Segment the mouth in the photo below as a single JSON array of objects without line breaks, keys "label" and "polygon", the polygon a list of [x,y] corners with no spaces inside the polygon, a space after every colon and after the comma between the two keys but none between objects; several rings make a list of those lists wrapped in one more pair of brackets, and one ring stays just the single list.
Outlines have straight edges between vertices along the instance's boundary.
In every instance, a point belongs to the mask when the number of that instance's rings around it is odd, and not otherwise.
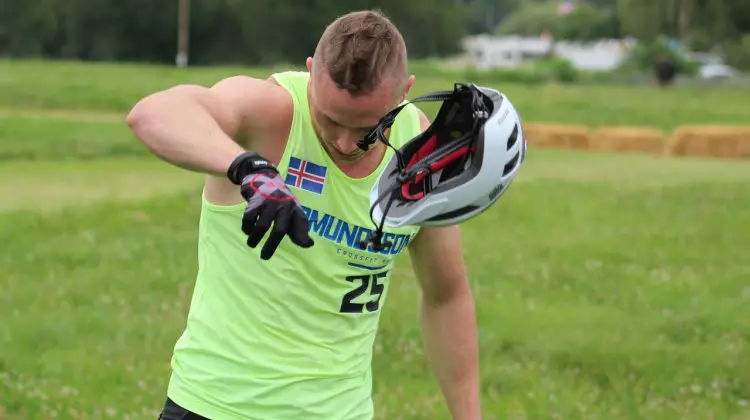
[{"label": "mouth", "polygon": [[362,156],[366,152],[356,146],[356,143],[353,143],[348,151],[343,150],[334,143],[323,140],[321,142],[326,149],[328,150],[329,154],[335,154],[336,156],[345,160],[355,160]]},{"label": "mouth", "polygon": [[360,150],[354,142],[350,147],[345,150],[340,147],[335,143],[329,143],[330,147],[335,150],[339,154],[347,156],[352,155],[357,155]]}]

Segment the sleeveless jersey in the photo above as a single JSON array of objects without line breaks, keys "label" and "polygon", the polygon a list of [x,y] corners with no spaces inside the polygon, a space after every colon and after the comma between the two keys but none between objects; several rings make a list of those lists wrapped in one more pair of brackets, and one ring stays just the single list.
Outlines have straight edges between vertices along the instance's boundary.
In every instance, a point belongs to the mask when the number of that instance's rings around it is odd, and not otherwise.
[{"label": "sleeveless jersey", "polygon": [[[203,196],[198,235],[198,272],[185,329],[174,348],[168,394],[178,405],[214,420],[232,419],[283,420],[367,420],[373,417],[371,361],[380,314],[387,297],[395,257],[405,250],[418,231],[417,227],[385,228],[384,240],[394,243],[389,251],[360,250],[358,244],[375,228],[369,216],[371,187],[394,153],[389,148],[376,171],[365,178],[353,179],[344,174],[327,155],[313,130],[307,99],[308,72],[281,72],[273,76],[293,97],[294,111],[290,134],[278,170],[305,210],[315,246],[305,249],[297,247],[286,236],[270,261],[260,260],[261,243],[255,250],[248,247],[240,225],[245,205],[220,206],[209,203]],[[418,110],[409,104],[398,116],[391,129],[390,140],[397,149],[421,131]]]}]

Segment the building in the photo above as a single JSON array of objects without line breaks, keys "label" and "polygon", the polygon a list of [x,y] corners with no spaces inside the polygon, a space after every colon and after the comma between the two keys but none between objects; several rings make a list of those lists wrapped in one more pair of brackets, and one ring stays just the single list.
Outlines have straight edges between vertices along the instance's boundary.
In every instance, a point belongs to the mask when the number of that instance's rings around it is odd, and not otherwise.
[{"label": "building", "polygon": [[557,56],[569,60],[576,67],[583,70],[605,71],[615,69],[625,57],[627,47],[634,43],[630,40],[604,40],[588,43],[561,41],[554,43],[550,37],[543,36],[539,37],[504,36],[479,35],[466,38],[464,44],[465,54],[464,61],[468,65],[483,69],[498,67],[513,68],[543,57],[552,49]]}]

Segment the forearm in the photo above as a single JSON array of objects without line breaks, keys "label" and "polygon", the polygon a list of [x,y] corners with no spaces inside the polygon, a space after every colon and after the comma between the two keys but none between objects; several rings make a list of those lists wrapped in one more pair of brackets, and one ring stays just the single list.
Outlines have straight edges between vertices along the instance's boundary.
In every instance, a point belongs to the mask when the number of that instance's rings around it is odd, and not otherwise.
[{"label": "forearm", "polygon": [[197,101],[186,94],[171,93],[156,95],[146,98],[135,106],[128,116],[127,121],[133,133],[154,155],[177,166],[194,171],[223,176],[230,164],[244,149],[232,139],[206,109]]},{"label": "forearm", "polygon": [[477,331],[474,304],[470,291],[466,291],[440,302],[432,302],[422,299],[420,318],[427,354],[454,420],[477,420],[481,418],[479,385]]}]

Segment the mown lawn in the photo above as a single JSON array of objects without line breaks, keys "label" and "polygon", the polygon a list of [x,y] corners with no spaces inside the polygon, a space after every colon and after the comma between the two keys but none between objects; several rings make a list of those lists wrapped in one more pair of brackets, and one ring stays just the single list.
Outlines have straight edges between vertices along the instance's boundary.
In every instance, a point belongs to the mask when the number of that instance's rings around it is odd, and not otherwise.
[{"label": "mown lawn", "polygon": [[[750,166],[745,162],[533,150],[517,182],[496,207],[464,225],[464,251],[477,301],[481,339],[482,389],[486,419],[750,419]],[[0,173],[0,265],[0,419],[154,419],[163,403],[172,345],[182,331],[195,276],[197,223],[201,176],[176,169],[148,155],[129,135],[122,119],[127,107],[143,92],[181,80],[212,81],[227,69],[162,70],[148,67],[56,65],[42,72],[35,63],[0,63],[0,69]],[[706,122],[741,123],[744,94],[724,91],[696,92],[603,87],[510,86],[528,120],[585,123],[674,125]],[[416,317],[416,283],[404,258],[391,283],[374,362],[378,419],[445,419],[448,415],[422,352]],[[36,78],[38,83],[22,88],[16,84]],[[430,79],[430,90],[446,84]]]},{"label": "mown lawn", "polygon": [[[527,85],[508,83],[494,79],[478,79],[469,81],[490,86],[508,94],[526,121],[537,122],[580,123],[593,126],[610,125],[647,125],[669,130],[681,124],[746,124],[750,109],[750,90],[734,87],[698,88],[679,86],[664,90],[649,86],[586,85]],[[0,61],[0,108],[16,113],[29,108],[86,112],[92,110],[113,112],[122,116],[142,95],[180,83],[193,83],[209,85],[224,77],[241,74],[266,78],[271,72],[283,69],[224,67],[191,68],[183,69],[142,65],[55,63],[28,61]],[[423,66],[415,65],[416,80],[412,97],[432,91],[451,89],[454,81],[467,81],[461,73],[451,77],[438,74]],[[437,104],[425,103],[423,108],[432,116],[437,110]]]}]

